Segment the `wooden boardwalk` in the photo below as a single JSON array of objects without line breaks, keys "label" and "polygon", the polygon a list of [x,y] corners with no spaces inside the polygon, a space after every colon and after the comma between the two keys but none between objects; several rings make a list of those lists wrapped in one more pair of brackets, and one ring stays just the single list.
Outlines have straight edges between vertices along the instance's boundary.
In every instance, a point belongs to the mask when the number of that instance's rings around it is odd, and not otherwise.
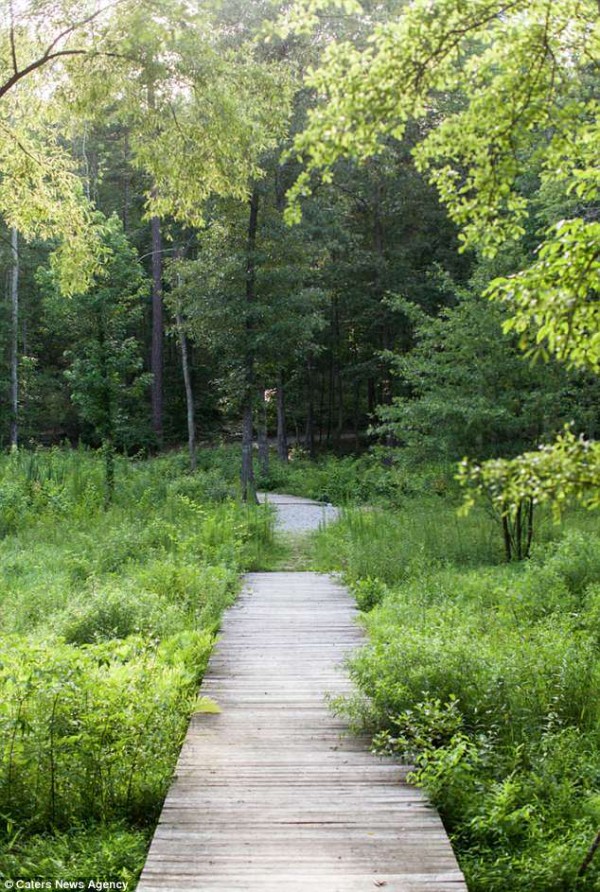
[{"label": "wooden boardwalk", "polygon": [[345,734],[344,722],[331,713],[324,695],[344,693],[350,686],[341,664],[346,654],[364,639],[355,621],[355,607],[346,590],[326,576],[314,573],[249,573],[243,595],[225,617],[221,638],[210,660],[201,693],[220,704],[221,713],[194,715],[138,888],[139,892],[192,889],[198,892],[369,892],[382,887],[387,892],[463,892],[467,889],[441,822],[420,791],[406,784],[404,767],[369,753],[366,741]]}]

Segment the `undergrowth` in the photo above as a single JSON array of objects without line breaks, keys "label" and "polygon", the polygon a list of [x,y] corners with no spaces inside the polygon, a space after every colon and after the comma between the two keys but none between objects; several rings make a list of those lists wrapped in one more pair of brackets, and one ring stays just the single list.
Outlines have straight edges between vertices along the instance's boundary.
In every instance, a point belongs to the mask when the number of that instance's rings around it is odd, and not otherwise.
[{"label": "undergrowth", "polygon": [[322,530],[315,539],[314,551],[319,568],[342,571],[363,611],[370,642],[350,663],[359,694],[336,704],[357,729],[370,731],[377,750],[393,753],[414,766],[412,779],[426,790],[443,817],[472,892],[572,892],[600,887],[600,859],[597,855],[579,876],[600,824],[600,595],[600,539],[596,517],[584,512],[572,513],[561,528],[545,521],[531,560],[517,565],[505,565],[493,522],[481,511],[459,520],[452,501],[425,496],[407,502],[400,510],[347,510],[339,523]]},{"label": "undergrowth", "polygon": [[234,600],[240,572],[268,567],[277,558],[269,509],[244,506],[235,500],[235,487],[214,469],[187,475],[184,457],[176,454],[146,462],[118,460],[115,503],[105,511],[101,459],[84,451],[51,450],[32,453],[23,452],[0,459],[0,792],[0,876],[137,878],[151,832],[159,814],[223,609]]}]

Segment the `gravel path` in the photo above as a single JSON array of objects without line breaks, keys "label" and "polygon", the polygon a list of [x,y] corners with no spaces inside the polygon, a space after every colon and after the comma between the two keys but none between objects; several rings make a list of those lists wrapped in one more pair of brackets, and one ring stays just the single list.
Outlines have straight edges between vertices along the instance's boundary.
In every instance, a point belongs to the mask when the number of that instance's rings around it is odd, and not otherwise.
[{"label": "gravel path", "polygon": [[277,512],[276,525],[279,530],[294,533],[310,532],[331,521],[336,520],[339,514],[339,509],[329,504],[320,503],[306,498],[286,494],[268,493],[257,493],[260,502],[267,502],[275,507]]}]

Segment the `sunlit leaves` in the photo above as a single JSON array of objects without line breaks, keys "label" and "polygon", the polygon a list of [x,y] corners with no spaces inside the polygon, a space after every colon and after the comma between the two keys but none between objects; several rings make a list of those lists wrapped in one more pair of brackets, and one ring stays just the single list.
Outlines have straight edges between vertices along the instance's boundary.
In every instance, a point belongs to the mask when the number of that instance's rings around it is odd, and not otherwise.
[{"label": "sunlit leaves", "polygon": [[0,121],[0,214],[8,225],[16,227],[25,238],[39,237],[48,239],[59,238],[60,244],[54,256],[54,264],[59,277],[63,293],[69,294],[83,290],[87,287],[102,258],[102,251],[99,236],[94,227],[91,212],[83,192],[82,184],[71,159],[49,130],[42,134],[14,115],[12,122]]},{"label": "sunlit leaves", "polygon": [[[319,70],[309,73],[308,82],[319,100],[295,146],[306,167],[291,193],[290,221],[297,220],[299,199],[310,192],[310,171],[325,173],[342,157],[365,159],[382,150],[382,137],[401,137],[409,119],[427,119],[427,127],[415,151],[417,163],[435,185],[453,220],[458,224],[464,247],[475,248],[488,258],[524,235],[531,212],[530,196],[521,189],[523,175],[538,175],[543,186],[579,202],[580,229],[586,243],[574,252],[576,221],[570,226],[570,247],[564,230],[557,249],[570,263],[549,260],[556,240],[551,230],[548,250],[524,275],[514,326],[521,332],[542,325],[539,337],[552,350],[578,364],[589,362],[596,369],[595,348],[565,353],[563,314],[555,332],[552,321],[559,291],[562,303],[589,301],[595,270],[590,269],[588,239],[594,235],[585,222],[586,206],[597,202],[599,185],[597,105],[587,81],[593,78],[593,60],[598,58],[598,3],[542,0],[505,2],[446,0],[414,0],[397,17],[375,28],[365,50],[344,43],[332,44],[325,53]],[[594,318],[584,309],[585,326],[570,325],[570,337],[584,336]],[[536,292],[535,306],[527,307],[527,296]],[[582,270],[566,270],[581,260]]]},{"label": "sunlit leaves", "polygon": [[514,331],[520,334],[522,347],[531,355],[550,352],[569,365],[600,372],[600,223],[577,219],[562,221],[550,230],[538,253],[538,258],[527,270],[508,278],[496,279],[490,286],[489,295],[508,304],[511,316],[504,326],[507,331]]},{"label": "sunlit leaves", "polygon": [[466,509],[474,504],[475,497],[484,495],[490,498],[502,515],[524,499],[531,499],[534,505],[550,503],[557,515],[574,498],[588,508],[600,508],[600,443],[576,436],[571,430],[565,430],[552,445],[541,446],[537,451],[527,452],[512,460],[498,459],[479,464],[465,460],[460,467],[458,479],[467,488]]}]

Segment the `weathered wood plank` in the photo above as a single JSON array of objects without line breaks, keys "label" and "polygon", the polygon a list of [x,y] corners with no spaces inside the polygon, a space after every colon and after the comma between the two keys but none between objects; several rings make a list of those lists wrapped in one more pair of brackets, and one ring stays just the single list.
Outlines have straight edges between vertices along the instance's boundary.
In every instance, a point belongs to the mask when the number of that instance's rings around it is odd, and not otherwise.
[{"label": "weathered wood plank", "polygon": [[346,694],[352,688],[343,666],[345,656],[364,641],[353,604],[343,587],[328,577],[312,573],[248,574],[246,586],[236,605],[226,614],[220,639],[211,658],[201,693],[218,703],[220,714],[201,713],[194,715],[139,885],[139,892],[328,892],[365,892],[382,886],[388,892],[463,892],[467,889],[440,819],[421,792],[406,783],[407,767],[369,753],[367,740],[349,736],[343,720],[331,713],[326,695]]}]

